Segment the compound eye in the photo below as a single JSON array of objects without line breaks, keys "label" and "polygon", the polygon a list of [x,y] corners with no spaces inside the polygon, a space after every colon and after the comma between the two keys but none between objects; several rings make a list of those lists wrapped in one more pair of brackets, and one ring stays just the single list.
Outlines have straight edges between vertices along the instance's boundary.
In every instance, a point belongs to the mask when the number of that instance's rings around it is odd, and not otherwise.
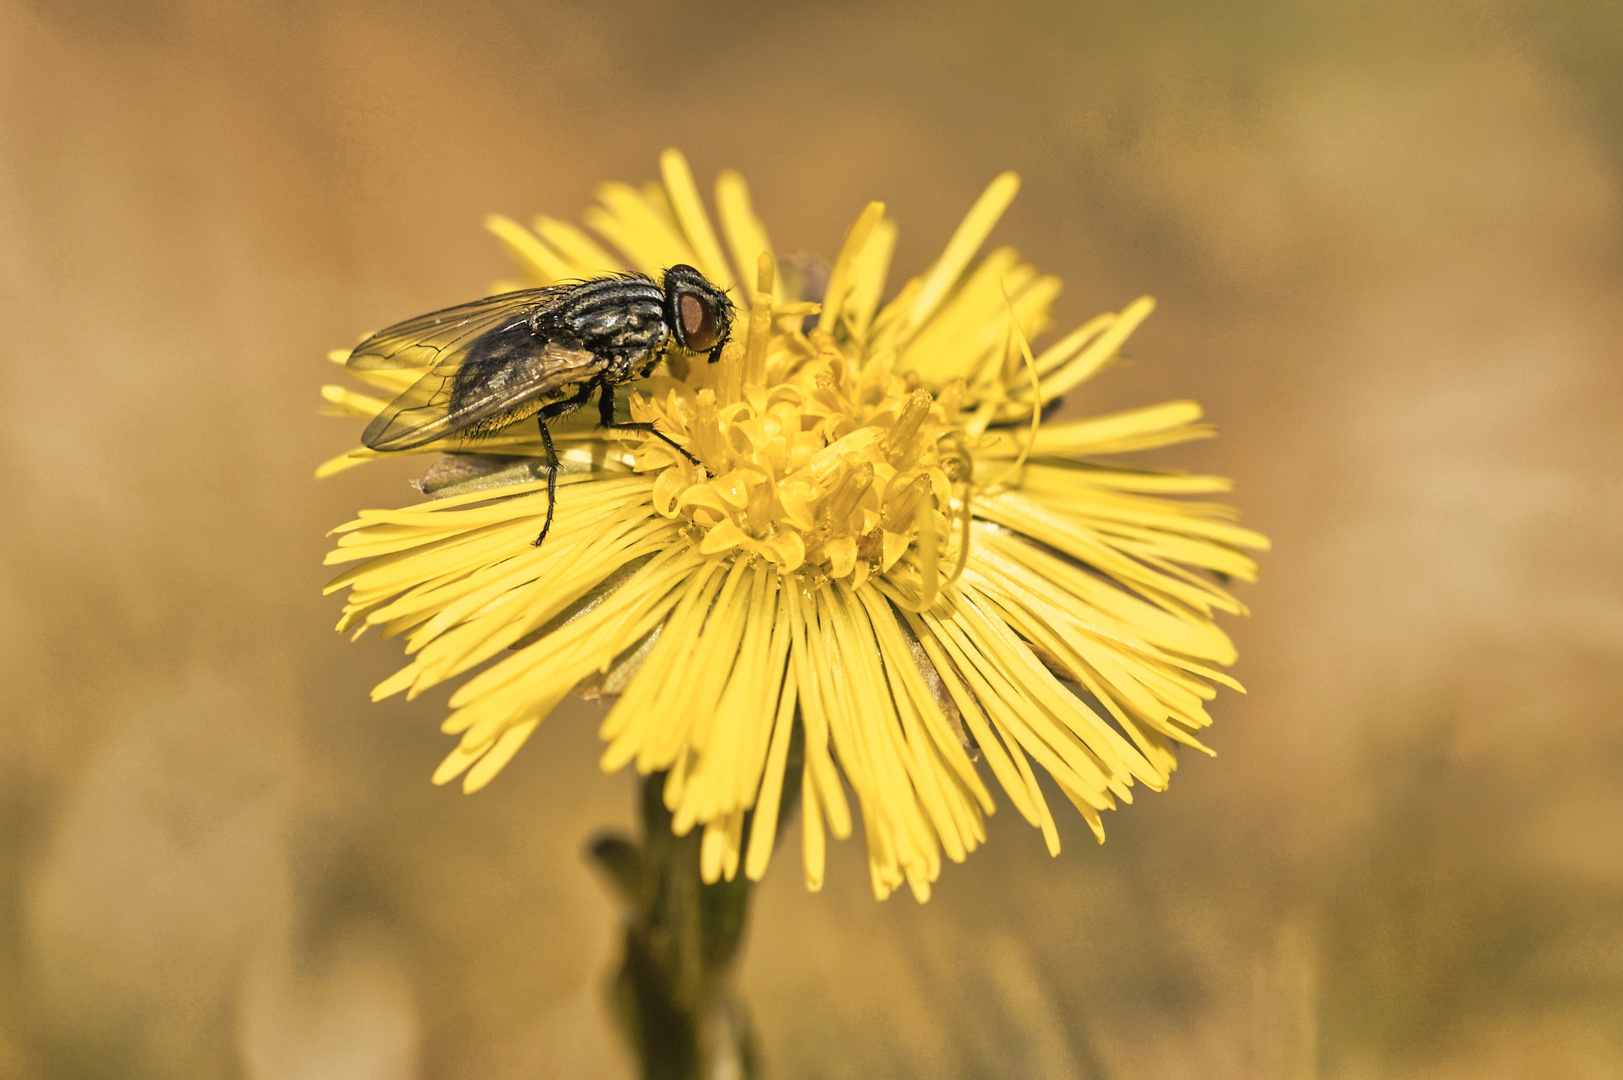
[{"label": "compound eye", "polygon": [[691,292],[683,292],[678,295],[676,306],[685,346],[694,352],[706,352],[715,346],[717,338],[717,321],[714,306],[698,294]]}]

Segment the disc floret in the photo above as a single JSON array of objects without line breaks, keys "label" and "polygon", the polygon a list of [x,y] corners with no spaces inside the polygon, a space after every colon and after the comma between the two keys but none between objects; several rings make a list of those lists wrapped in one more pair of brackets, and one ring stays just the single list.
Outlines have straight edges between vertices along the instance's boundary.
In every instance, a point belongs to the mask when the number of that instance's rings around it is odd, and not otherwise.
[{"label": "disc floret", "polygon": [[[938,398],[882,356],[863,362],[825,330],[798,330],[803,304],[774,319],[751,318],[776,327],[757,366],[747,344],[731,345],[718,365],[693,367],[686,378],[658,378],[649,397],[633,396],[632,415],[673,435],[702,464],[694,466],[661,440],[645,438],[633,453],[637,471],[660,471],[653,488],[653,506],[664,517],[686,521],[688,535],[705,556],[730,552],[769,562],[785,575],[798,574],[814,585],[838,580],[855,589],[880,574],[908,595],[933,592],[938,565],[960,554],[952,523],[964,513],[965,433],[959,425],[960,386],[951,386]],[[761,291],[754,306],[769,311],[770,293]]]}]

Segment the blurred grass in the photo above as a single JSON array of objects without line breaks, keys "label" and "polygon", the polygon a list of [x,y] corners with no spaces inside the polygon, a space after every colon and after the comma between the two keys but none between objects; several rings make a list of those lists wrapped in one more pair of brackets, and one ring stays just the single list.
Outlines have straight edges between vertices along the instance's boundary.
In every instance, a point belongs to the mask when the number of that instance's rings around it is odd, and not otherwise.
[{"label": "blurred grass", "polygon": [[1456,723],[1417,724],[1400,743],[1374,747],[1365,770],[1385,796],[1370,825],[1328,878],[1319,918],[1322,956],[1320,1023],[1326,1070],[1330,1075],[1389,1075],[1455,1058],[1469,1060],[1512,1032],[1533,1043],[1522,1076],[1612,1075],[1623,1066],[1613,1027],[1623,1010],[1623,888],[1506,859],[1505,838],[1491,831],[1503,795],[1517,786],[1514,778],[1489,769],[1462,767],[1449,756]]}]

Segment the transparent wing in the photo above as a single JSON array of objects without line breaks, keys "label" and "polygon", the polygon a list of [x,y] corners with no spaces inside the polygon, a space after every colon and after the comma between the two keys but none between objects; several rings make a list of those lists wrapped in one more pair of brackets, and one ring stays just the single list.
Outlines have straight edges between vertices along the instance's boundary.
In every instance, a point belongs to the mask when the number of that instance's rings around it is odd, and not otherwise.
[{"label": "transparent wing", "polygon": [[434,312],[397,324],[369,337],[353,350],[345,365],[353,371],[433,369],[490,331],[506,328],[526,320],[538,308],[554,302],[568,287],[552,286],[504,293]]},{"label": "transparent wing", "polygon": [[505,334],[486,334],[453,347],[433,368],[375,417],[362,436],[363,445],[379,451],[408,450],[471,428],[504,424],[503,414],[519,415],[522,406],[595,378],[608,365],[608,359],[576,346],[535,340],[524,323]]}]

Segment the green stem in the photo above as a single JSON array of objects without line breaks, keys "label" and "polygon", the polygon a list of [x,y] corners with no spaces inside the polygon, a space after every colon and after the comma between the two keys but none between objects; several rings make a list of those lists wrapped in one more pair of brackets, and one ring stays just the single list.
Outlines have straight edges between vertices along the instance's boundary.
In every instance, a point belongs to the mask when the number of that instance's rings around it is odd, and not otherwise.
[{"label": "green stem", "polygon": [[641,844],[622,836],[606,835],[594,840],[589,852],[626,905],[624,959],[611,990],[615,1017],[638,1059],[644,1080],[747,1080],[760,1074],[752,1026],[734,983],[742,949],[752,885],[741,872],[731,881],[703,884],[699,864],[702,829],[680,836],[672,834],[672,817],[663,800],[665,773],[645,777],[640,790]]}]

